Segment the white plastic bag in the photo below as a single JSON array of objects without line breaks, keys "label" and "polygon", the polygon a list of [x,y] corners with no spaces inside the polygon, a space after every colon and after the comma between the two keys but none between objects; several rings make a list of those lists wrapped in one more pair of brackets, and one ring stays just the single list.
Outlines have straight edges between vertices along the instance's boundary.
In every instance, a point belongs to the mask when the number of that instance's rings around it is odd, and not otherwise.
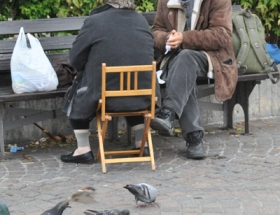
[{"label": "white plastic bag", "polygon": [[49,60],[45,54],[43,49],[38,39],[37,39],[28,33],[27,36],[30,43],[30,47],[27,46],[27,43],[23,28],[21,27],[13,52],[11,60],[11,67],[12,87],[14,92],[18,94],[29,92],[45,91],[49,91],[57,89],[58,83],[58,79],[56,74]]}]

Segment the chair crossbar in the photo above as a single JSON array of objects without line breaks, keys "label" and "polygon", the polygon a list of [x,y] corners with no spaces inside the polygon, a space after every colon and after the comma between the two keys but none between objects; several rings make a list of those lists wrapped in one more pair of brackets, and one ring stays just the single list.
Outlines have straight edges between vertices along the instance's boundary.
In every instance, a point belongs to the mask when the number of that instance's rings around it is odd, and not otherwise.
[{"label": "chair crossbar", "polygon": [[105,97],[118,97],[135,96],[139,96],[150,95],[152,94],[152,90],[148,90],[142,89],[140,90],[127,90],[111,91],[106,91],[105,93]]}]

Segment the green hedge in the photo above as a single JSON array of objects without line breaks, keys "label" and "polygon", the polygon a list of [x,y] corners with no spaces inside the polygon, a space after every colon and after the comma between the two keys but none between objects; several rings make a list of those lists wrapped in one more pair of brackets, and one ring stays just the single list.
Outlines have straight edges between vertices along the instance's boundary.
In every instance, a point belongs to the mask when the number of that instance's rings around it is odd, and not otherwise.
[{"label": "green hedge", "polygon": [[[52,17],[83,16],[88,15],[91,10],[96,7],[103,4],[103,0],[4,0],[0,1],[3,2],[0,6],[0,21],[6,20],[29,19],[34,19]],[[252,12],[258,15],[261,19],[266,30],[268,42],[273,43],[279,43],[280,31],[280,0],[232,0],[232,4],[239,4],[243,6],[241,7],[247,8],[247,7],[251,8]],[[156,10],[157,0],[134,0],[138,11],[143,11],[147,12]]]}]

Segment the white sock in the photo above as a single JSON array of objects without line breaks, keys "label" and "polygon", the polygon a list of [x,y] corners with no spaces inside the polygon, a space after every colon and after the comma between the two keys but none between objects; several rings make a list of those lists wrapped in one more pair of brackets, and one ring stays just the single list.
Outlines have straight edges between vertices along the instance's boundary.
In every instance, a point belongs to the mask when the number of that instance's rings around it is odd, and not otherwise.
[{"label": "white sock", "polygon": [[[135,148],[139,148],[141,145],[143,135],[144,131],[144,124],[139,124],[137,125],[136,125],[132,127],[131,128],[133,132],[134,130],[135,144]],[[147,146],[147,143],[144,145]]]},{"label": "white sock", "polygon": [[80,130],[74,130],[75,136],[77,140],[77,145],[78,147],[73,155],[73,156],[83,154],[89,152],[91,150],[90,146],[89,137],[90,133],[88,129],[82,129]]}]

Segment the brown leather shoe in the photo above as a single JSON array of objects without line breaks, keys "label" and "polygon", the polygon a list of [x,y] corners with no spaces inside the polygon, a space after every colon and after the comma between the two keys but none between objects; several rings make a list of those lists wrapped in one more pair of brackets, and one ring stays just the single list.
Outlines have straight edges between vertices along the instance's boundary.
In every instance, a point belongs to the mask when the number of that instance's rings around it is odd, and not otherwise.
[{"label": "brown leather shoe", "polygon": [[94,156],[92,152],[93,151],[90,151],[86,153],[80,155],[74,156],[73,155],[75,151],[73,151],[73,152],[67,155],[61,155],[61,161],[67,163],[77,163],[86,164],[90,164],[94,163]]}]

